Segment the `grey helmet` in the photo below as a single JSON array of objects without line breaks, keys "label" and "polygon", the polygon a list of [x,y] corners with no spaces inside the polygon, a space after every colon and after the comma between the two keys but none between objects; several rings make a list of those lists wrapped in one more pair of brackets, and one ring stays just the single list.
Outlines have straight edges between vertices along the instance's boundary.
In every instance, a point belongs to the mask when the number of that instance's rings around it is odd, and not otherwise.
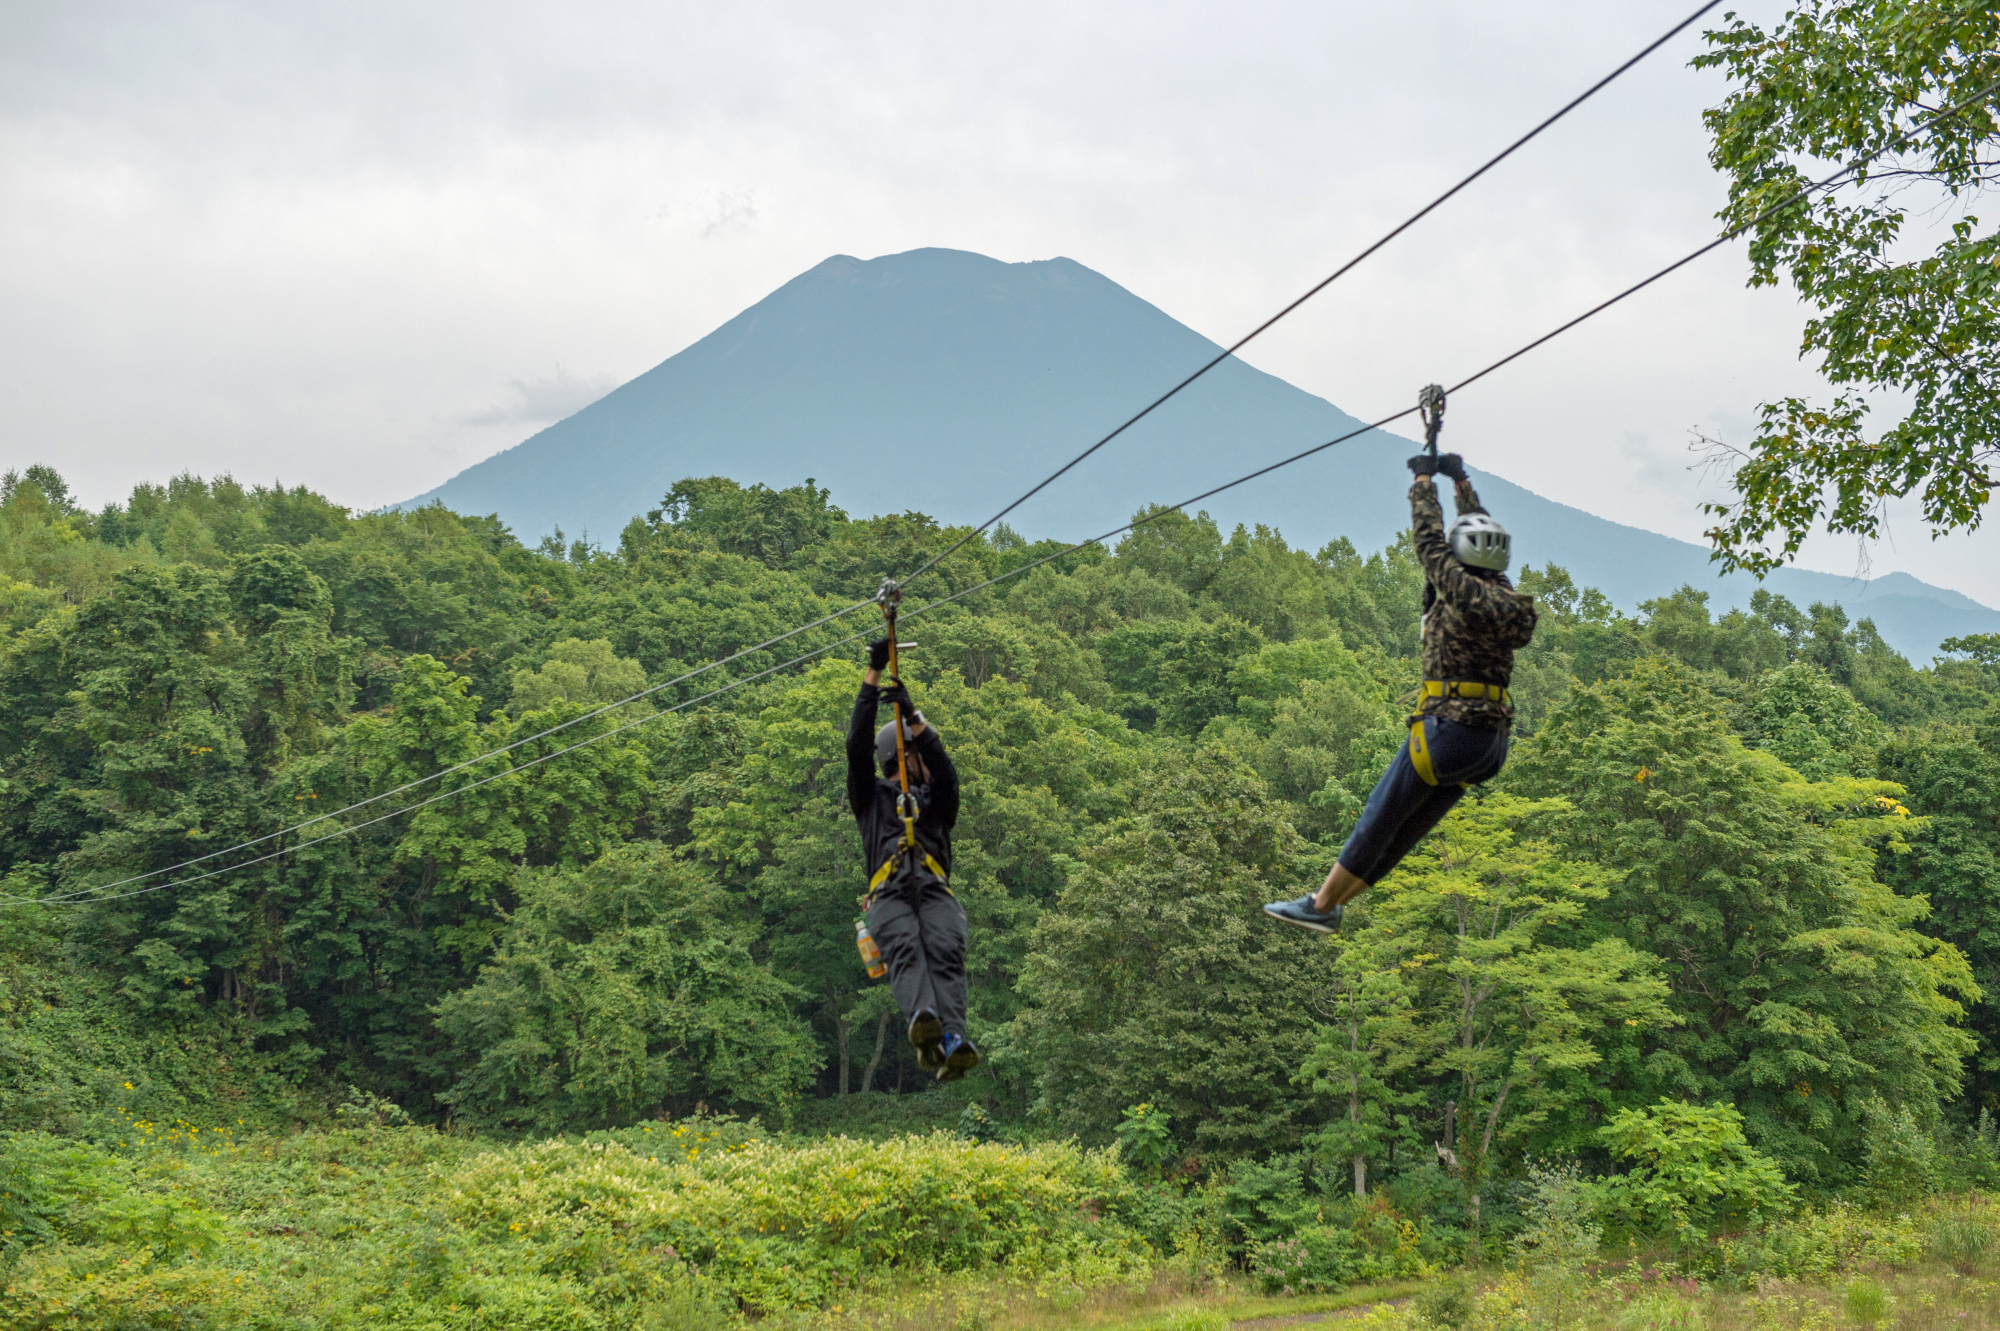
[{"label": "grey helmet", "polygon": [[1504,571],[1510,562],[1510,537],[1504,526],[1484,513],[1467,513],[1457,517],[1447,530],[1447,541],[1456,557],[1467,566],[1494,571]]},{"label": "grey helmet", "polygon": [[[875,750],[878,767],[888,763],[896,756],[895,721],[880,726],[875,741]],[[903,723],[904,741],[906,745],[911,744],[914,739],[911,728],[911,719],[905,719]],[[919,711],[914,718],[920,724],[923,720],[922,715]]]}]

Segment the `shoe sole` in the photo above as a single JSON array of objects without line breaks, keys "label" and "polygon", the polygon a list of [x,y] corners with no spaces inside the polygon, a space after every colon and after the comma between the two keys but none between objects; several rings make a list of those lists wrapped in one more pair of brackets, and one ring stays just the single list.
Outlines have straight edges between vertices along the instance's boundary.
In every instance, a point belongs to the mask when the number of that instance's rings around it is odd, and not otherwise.
[{"label": "shoe sole", "polygon": [[1338,923],[1331,925],[1309,922],[1281,914],[1267,906],[1263,912],[1277,920],[1307,930],[1329,935],[1339,934]]},{"label": "shoe sole", "polygon": [[939,1060],[931,1056],[941,1043],[944,1033],[940,1018],[932,1013],[923,1013],[913,1020],[908,1031],[908,1037],[912,1045],[917,1048],[920,1066],[937,1067]]},{"label": "shoe sole", "polygon": [[961,1049],[950,1056],[936,1073],[936,1080],[943,1083],[959,1080],[980,1063],[981,1057],[976,1049]]}]

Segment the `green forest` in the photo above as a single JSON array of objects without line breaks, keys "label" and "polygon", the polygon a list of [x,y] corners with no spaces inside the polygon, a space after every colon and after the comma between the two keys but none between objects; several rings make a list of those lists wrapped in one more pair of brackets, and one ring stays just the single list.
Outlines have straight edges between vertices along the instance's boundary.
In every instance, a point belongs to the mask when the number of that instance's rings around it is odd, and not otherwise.
[{"label": "green forest", "polygon": [[997,527],[907,590],[905,675],[964,779],[953,884],[972,921],[972,1028],[989,1061],[958,1085],[932,1089],[853,948],[861,849],[844,804],[841,738],[878,613],[871,606],[597,716],[595,710],[858,602],[965,534],[916,513],[851,518],[821,489],[687,479],[607,548],[554,536],[528,548],[495,520],[429,509],[355,515],[307,491],[184,476],[89,513],[41,466],[0,489],[0,1221],[6,1326],[689,1326],[847,1312],[945,1271],[1072,1290],[1247,1280],[1293,1298],[1621,1236],[1708,1280],[1738,1269],[1793,1274],[1928,1241],[1887,1212],[2000,1181],[2000,639],[1962,638],[1918,668],[1836,607],[1769,597],[1717,616],[1692,587],[1623,615],[1567,569],[1519,569],[1542,620],[1517,669],[1514,755],[1326,940],[1273,923],[1258,906],[1318,883],[1402,733],[1414,684],[1421,578],[1407,548],[1292,550],[1281,535],[1174,513],[929,611],[917,609],[1064,550]]}]

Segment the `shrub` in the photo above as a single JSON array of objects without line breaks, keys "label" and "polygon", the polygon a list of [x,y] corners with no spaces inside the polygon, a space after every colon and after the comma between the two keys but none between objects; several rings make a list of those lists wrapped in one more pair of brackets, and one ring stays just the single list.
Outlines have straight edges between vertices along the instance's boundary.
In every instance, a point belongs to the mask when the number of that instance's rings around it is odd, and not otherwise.
[{"label": "shrub", "polygon": [[1638,1294],[1620,1311],[1616,1320],[1621,1331],[1704,1331],[1706,1322],[1701,1307],[1686,1292],[1670,1288],[1654,1288]]},{"label": "shrub", "polygon": [[1324,1222],[1318,1203],[1308,1199],[1302,1176],[1308,1160],[1301,1154],[1276,1155],[1267,1162],[1240,1159],[1231,1166],[1221,1185],[1221,1200],[1238,1251],[1248,1253],[1253,1244],[1289,1237],[1304,1225]]},{"label": "shrub", "polygon": [[1844,1267],[1857,1263],[1894,1267],[1913,1263],[1923,1252],[1922,1236],[1911,1217],[1874,1215],[1840,1202],[1820,1211],[1808,1212],[1754,1233],[1726,1239],[1689,1257],[1687,1267],[1728,1283],[1751,1284],[1761,1275],[1788,1279],[1822,1279]]},{"label": "shrub", "polygon": [[1519,1283],[1515,1296],[1530,1325],[1546,1331],[1557,1331],[1578,1324],[1588,1302],[1593,1284],[1587,1267],[1598,1255],[1602,1232],[1591,1217],[1591,1198],[1574,1161],[1555,1165],[1542,1161],[1530,1164],[1528,1223],[1514,1238]]},{"label": "shrub", "polygon": [[13,1133],[0,1140],[0,1252],[57,1242],[123,1245],[143,1250],[150,1259],[168,1259],[218,1248],[224,1231],[221,1219],[185,1194],[141,1189],[130,1164],[93,1147],[37,1133]]},{"label": "shrub", "polygon": [[943,1133],[876,1144],[837,1139],[792,1149],[756,1139],[722,1151],[694,1145],[645,1157],[617,1144],[547,1142],[478,1156],[450,1175],[444,1206],[453,1223],[492,1239],[558,1246],[572,1244],[580,1226],[615,1232],[631,1242],[670,1249],[754,1310],[818,1306],[863,1279],[896,1270],[957,1272],[996,1270],[1020,1277],[1091,1283],[1141,1269],[1154,1254],[1143,1238],[1104,1214],[1129,1200],[1131,1187],[1112,1154],[1059,1143],[1025,1148],[969,1143]]},{"label": "shrub", "polygon": [[1606,1216],[1644,1234],[1673,1237],[1685,1246],[1723,1223],[1733,1227],[1790,1210],[1796,1193],[1774,1162],[1752,1148],[1743,1136],[1741,1114],[1728,1103],[1703,1106],[1663,1100],[1651,1108],[1620,1110],[1598,1134],[1617,1159],[1630,1162],[1627,1173],[1600,1180],[1596,1188],[1600,1208]]},{"label": "shrub", "polygon": [[1148,1103],[1139,1103],[1124,1110],[1121,1122],[1115,1126],[1114,1131],[1126,1159],[1143,1169],[1157,1172],[1162,1170],[1174,1159],[1175,1151],[1171,1134],[1171,1116]]},{"label": "shrub", "polygon": [[1946,1187],[1952,1190],[1973,1189],[1992,1191],[2000,1188],[2000,1129],[1989,1110],[1982,1109],[1976,1123],[1947,1129],[1938,1135],[1939,1163]]},{"label": "shrub", "polygon": [[[1267,1292],[1325,1292],[1356,1282],[1412,1276],[1425,1269],[1424,1237],[1417,1225],[1398,1214],[1386,1199],[1371,1199],[1369,1203],[1329,1206],[1322,1213],[1322,1222],[1302,1225],[1288,1235],[1251,1243],[1251,1266]],[[1344,1217],[1348,1223],[1327,1223]]]},{"label": "shrub", "polygon": [[1155,1250],[1166,1253],[1188,1246],[1186,1237],[1202,1227],[1202,1197],[1167,1183],[1132,1187],[1112,1202],[1106,1213],[1144,1237]]},{"label": "shrub", "polygon": [[82,1212],[123,1187],[118,1162],[97,1149],[34,1131],[0,1136],[0,1243],[9,1249],[51,1242],[67,1236]]},{"label": "shrub", "polygon": [[1877,1097],[1863,1107],[1864,1170],[1862,1188],[1868,1200],[1881,1207],[1907,1209],[1938,1190],[1942,1182],[1941,1164],[1932,1135],[1907,1106],[1892,1106]]},{"label": "shrub", "polygon": [[1472,1314],[1476,1293],[1463,1270],[1452,1270],[1436,1276],[1425,1282],[1411,1300],[1412,1309],[1429,1326],[1453,1329],[1464,1326]]},{"label": "shrub", "polygon": [[1445,1245],[1421,1226],[1403,1216],[1386,1197],[1376,1196],[1363,1201],[1344,1201],[1338,1208],[1328,1207],[1330,1218],[1345,1214],[1358,1251],[1356,1279],[1376,1280],[1415,1275],[1431,1260],[1443,1260]]},{"label": "shrub", "polygon": [[1344,1287],[1358,1276],[1360,1254],[1352,1230],[1324,1225],[1310,1225],[1287,1237],[1253,1243],[1251,1267],[1266,1293],[1293,1295],[1326,1292]]},{"label": "shrub", "polygon": [[842,1140],[789,1148],[732,1119],[624,1128],[604,1137],[489,1150],[424,1129],[372,1127],[113,1156],[48,1138],[0,1139],[0,1176],[33,1180],[38,1190],[10,1189],[12,1215],[43,1217],[42,1237],[16,1246],[0,1296],[0,1327],[366,1328],[375,1331],[506,1328],[510,1331],[706,1331],[732,1323],[742,1309],[775,1313],[845,1301],[860,1283],[903,1283],[945,1273],[1020,1279],[1074,1290],[1148,1270],[1157,1251],[1122,1219],[1139,1194],[1110,1151],[968,1143],[942,1133],[878,1145]]}]

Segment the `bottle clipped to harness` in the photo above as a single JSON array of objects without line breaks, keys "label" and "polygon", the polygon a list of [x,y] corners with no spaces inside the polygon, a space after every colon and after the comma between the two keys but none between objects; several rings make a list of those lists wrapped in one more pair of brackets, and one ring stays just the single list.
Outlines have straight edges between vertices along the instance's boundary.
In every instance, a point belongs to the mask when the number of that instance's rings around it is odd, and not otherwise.
[{"label": "bottle clipped to harness", "polygon": [[879,980],[887,975],[887,966],[880,949],[867,926],[864,918],[856,918],[856,945],[869,980]]}]

